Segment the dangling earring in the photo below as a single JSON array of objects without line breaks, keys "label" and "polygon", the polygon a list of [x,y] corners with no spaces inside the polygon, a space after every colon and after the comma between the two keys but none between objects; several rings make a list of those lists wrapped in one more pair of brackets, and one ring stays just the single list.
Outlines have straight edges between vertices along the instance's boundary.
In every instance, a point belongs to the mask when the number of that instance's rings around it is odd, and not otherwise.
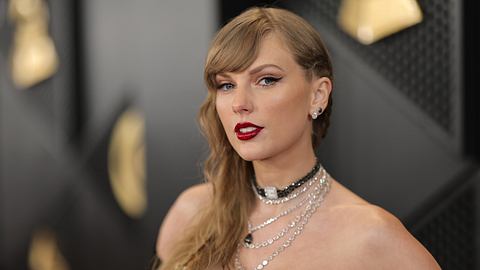
[{"label": "dangling earring", "polygon": [[318,111],[316,111],[312,112],[311,116],[314,120],[318,118],[318,116],[320,116],[322,114],[323,110],[322,108],[319,108]]}]

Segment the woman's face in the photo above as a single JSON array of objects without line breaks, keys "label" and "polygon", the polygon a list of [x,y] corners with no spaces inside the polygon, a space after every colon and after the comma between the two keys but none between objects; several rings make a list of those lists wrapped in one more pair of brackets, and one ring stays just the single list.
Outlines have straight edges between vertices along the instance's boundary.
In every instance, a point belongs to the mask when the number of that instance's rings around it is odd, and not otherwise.
[{"label": "woman's face", "polygon": [[[274,156],[291,151],[300,151],[307,146],[311,148],[311,132],[312,124],[308,114],[321,107],[325,108],[327,103],[331,85],[328,78],[307,80],[303,69],[295,61],[293,56],[281,40],[274,34],[268,34],[260,45],[259,54],[253,63],[244,71],[236,73],[229,72],[217,74],[215,78],[217,87],[216,104],[217,111],[229,141],[238,154],[244,159],[250,161],[267,159]],[[326,92],[323,88],[328,88]]]}]

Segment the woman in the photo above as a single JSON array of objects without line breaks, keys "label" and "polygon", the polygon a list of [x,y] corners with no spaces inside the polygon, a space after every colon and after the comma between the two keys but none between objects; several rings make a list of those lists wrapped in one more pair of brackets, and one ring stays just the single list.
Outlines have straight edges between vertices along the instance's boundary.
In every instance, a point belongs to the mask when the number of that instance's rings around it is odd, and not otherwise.
[{"label": "woman", "polygon": [[386,211],[363,200],[333,179],[316,159],[315,149],[327,131],[331,109],[332,69],[328,54],[317,32],[306,21],[286,10],[271,8],[252,8],[239,15],[221,29],[213,41],[206,60],[205,73],[208,95],[199,113],[199,124],[209,143],[211,152],[204,166],[205,183],[190,188],[181,194],[169,212],[162,225],[157,243],[157,255],[163,262],[161,269],[429,269],[439,269],[438,265],[425,248],[411,236],[398,220]]}]

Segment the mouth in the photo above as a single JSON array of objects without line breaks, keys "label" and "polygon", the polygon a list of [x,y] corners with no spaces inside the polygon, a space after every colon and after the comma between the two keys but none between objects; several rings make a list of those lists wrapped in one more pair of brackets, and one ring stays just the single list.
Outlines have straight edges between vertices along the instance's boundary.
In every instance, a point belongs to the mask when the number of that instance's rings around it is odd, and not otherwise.
[{"label": "mouth", "polygon": [[234,130],[236,134],[238,139],[243,140],[249,140],[253,138],[259,134],[263,128],[252,123],[248,122],[242,122],[244,123],[239,123],[236,125]]}]

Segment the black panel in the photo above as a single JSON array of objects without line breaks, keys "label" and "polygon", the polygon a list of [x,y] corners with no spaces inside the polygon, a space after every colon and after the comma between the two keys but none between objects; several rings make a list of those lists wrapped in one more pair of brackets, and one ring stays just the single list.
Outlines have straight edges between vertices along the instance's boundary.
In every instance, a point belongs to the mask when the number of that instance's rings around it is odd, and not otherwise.
[{"label": "black panel", "polygon": [[478,63],[480,63],[480,54],[478,48],[480,48],[480,40],[478,36],[480,33],[480,18],[478,15],[478,9],[475,5],[476,1],[464,1],[463,15],[464,47],[464,52],[463,56],[465,61],[464,76],[465,102],[465,150],[466,154],[471,156],[480,162],[480,107],[478,104],[480,100],[480,93],[478,85]]},{"label": "black panel", "polygon": [[[451,95],[455,91],[451,76],[452,46],[450,42],[453,12],[451,0],[441,0],[437,1],[419,1],[424,17],[421,23],[368,46],[360,44],[345,33],[341,32],[344,42],[378,72],[393,83],[396,87],[400,91],[419,107],[445,130],[451,132],[453,127],[452,121],[453,117]],[[295,2],[295,8],[309,17],[316,18],[333,28],[337,28],[337,16],[341,1],[337,0],[306,0]]]},{"label": "black panel", "polygon": [[254,6],[276,6],[280,7],[281,5],[280,1],[270,0],[256,0],[234,1],[230,1],[222,0],[218,2],[220,6],[221,24],[226,24],[229,20],[238,15],[243,11],[248,8]]},{"label": "black panel", "polygon": [[417,238],[432,254],[443,269],[467,270],[476,269],[476,254],[477,256],[476,243],[477,227],[475,218],[478,213],[478,195],[476,190],[470,182],[470,186],[465,187],[461,192],[457,192],[453,198],[443,197],[441,201],[447,201],[448,203],[440,203],[439,206],[431,210],[434,214],[429,217],[427,221],[418,226],[414,233]]},{"label": "black panel", "polygon": [[73,50],[72,57],[75,64],[72,69],[73,75],[73,92],[71,98],[72,109],[73,113],[69,130],[69,138],[73,146],[79,147],[82,142],[84,134],[84,127],[86,106],[85,95],[86,90],[84,84],[85,80],[84,67],[84,53],[85,51],[83,47],[84,41],[84,31],[82,23],[83,9],[83,1],[73,1],[71,13],[72,14]]}]

